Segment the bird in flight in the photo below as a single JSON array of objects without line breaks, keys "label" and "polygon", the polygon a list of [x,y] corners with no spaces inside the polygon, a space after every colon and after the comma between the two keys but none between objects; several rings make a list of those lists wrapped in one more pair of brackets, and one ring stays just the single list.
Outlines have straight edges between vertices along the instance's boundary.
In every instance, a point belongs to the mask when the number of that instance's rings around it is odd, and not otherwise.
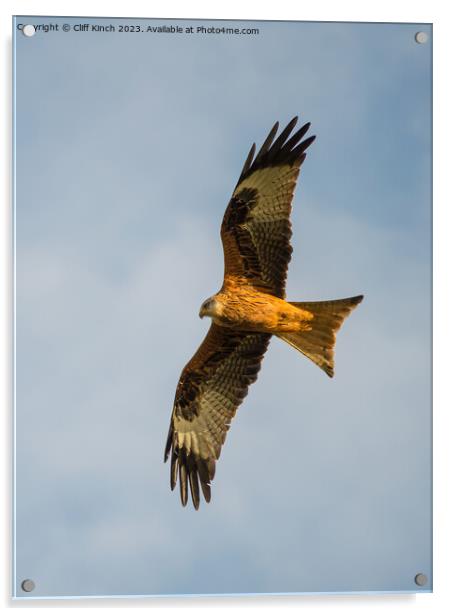
[{"label": "bird in flight", "polygon": [[231,422],[249,387],[256,379],[271,336],[276,335],[309,358],[329,376],[333,377],[335,336],[343,321],[362,299],[362,295],[336,300],[308,302],[289,302],[285,300],[285,288],[288,265],[292,254],[290,213],[295,186],[308,147],[313,143],[315,135],[302,140],[311,126],[309,122],[292,134],[297,121],[296,116],[277,137],[278,122],[274,125],[257,154],[253,143],[223,218],[221,232],[224,255],[224,280],[220,291],[202,303],[199,317],[209,316],[212,321],[207,335],[194,355],[183,369],[176,390],[164,459],[170,457],[170,484],[173,491],[179,478],[181,500],[184,507],[188,500],[188,485],[195,510],[199,507],[201,490],[206,501],[210,503],[211,487],[216,465]]}]

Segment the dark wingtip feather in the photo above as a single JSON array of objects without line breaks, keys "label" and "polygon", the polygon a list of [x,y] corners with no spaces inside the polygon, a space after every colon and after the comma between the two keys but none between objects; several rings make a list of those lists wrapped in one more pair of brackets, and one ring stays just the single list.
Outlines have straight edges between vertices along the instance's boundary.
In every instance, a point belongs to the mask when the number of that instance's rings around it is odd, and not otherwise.
[{"label": "dark wingtip feather", "polygon": [[211,493],[210,482],[212,478],[209,473],[207,461],[203,459],[198,459],[197,464],[197,469],[200,481],[201,488],[205,499],[208,504],[211,498]]},{"label": "dark wingtip feather", "polygon": [[312,136],[308,138],[303,142],[302,143],[306,144],[304,148],[305,149],[311,145],[316,139],[317,138],[316,135],[312,135]]},{"label": "dark wingtip feather", "polygon": [[312,135],[300,143],[293,151],[303,152],[304,151],[316,140],[316,135]]},{"label": "dark wingtip feather", "polygon": [[165,448],[164,457],[164,462],[166,462],[168,458],[172,446],[173,436],[173,429],[172,420],[169,429]]},{"label": "dark wingtip feather", "polygon": [[243,176],[249,169],[252,163],[256,148],[256,144],[254,142],[250,150],[247,158],[243,166],[242,173],[241,171],[241,176]]},{"label": "dark wingtip feather", "polygon": [[183,506],[186,506],[188,498],[187,481],[186,455],[183,455],[179,462],[179,467],[180,489],[181,501]]},{"label": "dark wingtip feather", "polygon": [[210,481],[212,481],[214,478],[216,469],[216,465],[214,460],[213,459],[209,459],[207,462],[207,467]]},{"label": "dark wingtip feather", "polygon": [[268,161],[282,148],[284,143],[294,127],[298,119],[297,116],[291,120],[285,128],[280,134],[277,138],[272,145],[268,154]]},{"label": "dark wingtip feather", "polygon": [[261,160],[266,153],[269,149],[273,141],[279,127],[279,122],[277,121],[272,128],[264,142],[261,147],[255,159],[253,164],[254,164]]},{"label": "dark wingtip feather", "polygon": [[210,485],[203,482],[201,482],[201,488],[206,502],[209,503],[210,503],[211,497],[211,490]]},{"label": "dark wingtip feather", "polygon": [[171,465],[170,486],[172,491],[173,491],[176,485],[177,481],[178,461],[178,457],[173,449],[172,455],[171,458]]},{"label": "dark wingtip feather", "polygon": [[303,141],[293,149],[291,151],[288,156],[289,160],[293,162],[298,159],[303,155],[304,155],[303,161],[305,158],[304,151],[315,141],[316,137],[314,134],[313,136],[309,137]]},{"label": "dark wingtip feather", "polygon": [[191,461],[190,466],[189,472],[188,476],[189,480],[191,495],[194,507],[197,511],[199,508],[199,501],[200,503],[199,494],[199,484],[197,472],[193,461]]},{"label": "dark wingtip feather", "polygon": [[286,152],[290,152],[308,131],[312,123],[307,122],[291,136],[289,140],[284,144],[283,149]]},{"label": "dark wingtip feather", "polygon": [[295,164],[300,166],[305,158],[302,154],[315,140],[315,136],[310,137],[300,143],[300,142],[311,126],[310,121],[305,124],[289,137],[298,120],[298,116],[295,116],[282,131],[279,136],[275,139],[279,126],[279,122],[275,123],[254,159],[251,160],[256,150],[252,148],[246,160],[237,185],[246,177],[258,169],[267,166],[276,166],[286,164]]}]

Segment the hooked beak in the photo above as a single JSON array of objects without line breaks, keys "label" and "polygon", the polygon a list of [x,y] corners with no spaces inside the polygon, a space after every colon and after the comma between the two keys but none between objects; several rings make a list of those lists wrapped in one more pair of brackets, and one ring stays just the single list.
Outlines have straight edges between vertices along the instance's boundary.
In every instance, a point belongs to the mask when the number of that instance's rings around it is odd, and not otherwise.
[{"label": "hooked beak", "polygon": [[207,300],[201,305],[199,313],[199,317],[202,318],[205,316],[212,316],[212,308],[213,310],[215,304],[213,300],[209,299],[211,300]]}]

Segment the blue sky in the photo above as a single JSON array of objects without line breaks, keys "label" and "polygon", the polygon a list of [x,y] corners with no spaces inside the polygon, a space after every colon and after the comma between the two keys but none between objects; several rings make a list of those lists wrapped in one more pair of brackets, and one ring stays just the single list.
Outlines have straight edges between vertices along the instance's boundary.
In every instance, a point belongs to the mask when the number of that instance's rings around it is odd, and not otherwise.
[{"label": "blue sky", "polygon": [[[259,36],[38,32],[34,38],[16,37],[17,473],[17,582],[29,577],[36,581],[34,596],[268,592],[415,591],[414,574],[425,572],[431,589],[431,382],[430,378],[431,204],[431,44],[414,43],[419,25],[258,22]],[[169,488],[169,469],[161,460],[176,385],[181,369],[202,339],[209,324],[197,318],[200,303],[219,288],[222,279],[221,218],[251,143],[260,143],[276,119],[286,124],[295,114],[310,122],[317,138],[302,169],[293,207],[293,255],[286,288],[289,300],[327,299],[365,293],[365,299],[338,335],[335,379],[329,380],[318,368],[279,340],[272,340],[260,374],[234,420],[217,467],[210,506],[184,510]],[[27,23],[116,23],[74,18],[28,18]]]}]

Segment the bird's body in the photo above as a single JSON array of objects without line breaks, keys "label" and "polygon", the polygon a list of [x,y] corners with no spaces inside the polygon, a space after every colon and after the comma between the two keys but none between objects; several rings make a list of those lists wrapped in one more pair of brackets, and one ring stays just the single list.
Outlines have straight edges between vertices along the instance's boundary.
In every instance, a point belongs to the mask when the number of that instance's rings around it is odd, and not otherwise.
[{"label": "bird's body", "polygon": [[294,190],[301,166],[306,156],[305,151],[316,137],[302,139],[310,125],[306,124],[291,135],[298,118],[294,118],[275,140],[278,124],[274,126],[257,154],[252,146],[223,218],[221,232],[224,255],[224,280],[220,291],[202,303],[199,316],[209,316],[213,322],[203,342],[183,370],[177,386],[165,453],[165,461],[171,453],[171,489],[179,479],[182,504],[187,505],[189,487],[195,509],[199,507],[201,488],[206,502],[211,501],[210,485],[215,473],[215,467],[232,418],[257,376],[271,337],[275,335],[303,353],[329,375],[333,377],[335,336],[343,321],[362,299],[362,295],[336,300],[313,302],[290,302],[285,300],[286,277],[292,250],[290,214]]},{"label": "bird's body", "polygon": [[239,277],[227,276],[222,289],[206,302],[211,302],[211,309],[200,313],[201,316],[210,316],[214,322],[218,325],[236,330],[251,331],[274,334],[289,332],[297,332],[311,329],[309,323],[313,317],[312,313],[297,307],[282,299],[264,292],[256,290],[244,279]]}]

